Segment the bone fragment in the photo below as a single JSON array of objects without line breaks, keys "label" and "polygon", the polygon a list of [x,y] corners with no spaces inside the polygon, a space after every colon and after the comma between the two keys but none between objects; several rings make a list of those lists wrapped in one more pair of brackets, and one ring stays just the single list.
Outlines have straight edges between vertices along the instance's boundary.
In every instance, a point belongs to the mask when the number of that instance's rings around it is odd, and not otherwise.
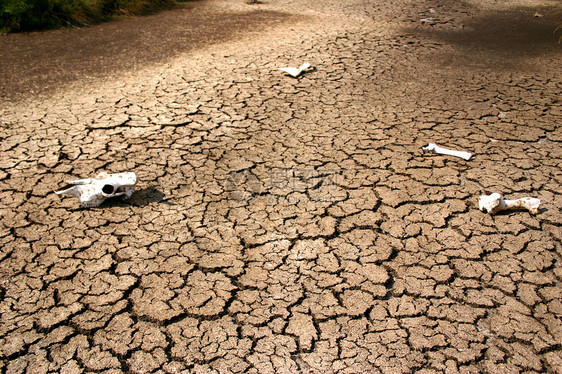
[{"label": "bone fragment", "polygon": [[484,195],[480,196],[478,201],[480,210],[491,214],[495,214],[499,211],[517,209],[526,209],[532,214],[537,214],[541,203],[540,199],[529,197],[525,197],[514,200],[507,200],[502,198],[501,194],[497,193],[493,193],[490,195]]},{"label": "bone fragment", "polygon": [[293,67],[279,68],[279,70],[283,71],[288,74],[294,77],[298,77],[302,72],[311,67],[311,63],[304,63],[298,68]]},{"label": "bone fragment", "polygon": [[433,143],[429,143],[426,147],[422,147],[423,150],[427,151],[431,151],[438,154],[449,155],[459,157],[464,159],[468,161],[472,156],[472,154],[468,152],[451,150],[444,148],[441,147]]},{"label": "bone fragment", "polygon": [[101,171],[95,178],[90,178],[70,181],[66,182],[72,187],[54,192],[57,194],[67,194],[77,196],[82,207],[94,207],[99,205],[108,198],[112,197],[123,196],[128,199],[131,196],[135,189],[137,178],[134,172],[130,172],[110,174]]}]

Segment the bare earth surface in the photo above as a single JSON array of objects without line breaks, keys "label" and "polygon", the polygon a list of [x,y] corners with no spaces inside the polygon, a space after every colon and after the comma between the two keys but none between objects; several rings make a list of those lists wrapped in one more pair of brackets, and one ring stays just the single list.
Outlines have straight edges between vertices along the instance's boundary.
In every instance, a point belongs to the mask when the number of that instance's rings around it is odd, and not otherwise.
[{"label": "bare earth surface", "polygon": [[[140,19],[131,18],[83,29],[0,36],[0,314],[0,373],[412,373],[515,373],[562,372],[562,159],[561,48],[554,30],[562,21],[562,7],[558,1],[459,1],[271,0],[255,6],[239,1],[210,0]],[[100,172],[136,171],[140,183],[129,201],[108,201],[98,208],[80,209],[76,198],[52,193],[68,179],[91,177]],[[544,202],[538,215],[520,211],[490,216],[477,210],[477,196],[496,191],[510,198],[533,196]],[[420,148],[430,142],[476,154],[472,160],[423,153]],[[275,69],[307,62],[316,68],[296,80]]]}]

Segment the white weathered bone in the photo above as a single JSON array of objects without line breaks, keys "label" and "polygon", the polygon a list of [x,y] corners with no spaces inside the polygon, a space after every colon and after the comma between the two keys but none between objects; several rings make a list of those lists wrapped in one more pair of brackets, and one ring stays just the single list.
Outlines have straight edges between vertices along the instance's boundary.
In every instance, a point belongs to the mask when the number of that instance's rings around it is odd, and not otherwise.
[{"label": "white weathered bone", "polygon": [[541,203],[540,199],[529,197],[525,197],[514,200],[507,200],[502,198],[501,194],[497,193],[493,193],[490,195],[484,195],[480,196],[478,201],[480,210],[492,214],[494,214],[500,211],[514,209],[527,209],[532,214],[537,214]]},{"label": "white weathered bone", "polygon": [[449,155],[459,157],[464,159],[468,161],[472,156],[472,154],[468,152],[451,150],[449,149],[443,148],[433,143],[429,143],[426,147],[422,147],[423,150],[427,151],[431,151],[438,154]]},{"label": "white weathered bone", "polygon": [[283,71],[292,76],[296,78],[297,77],[304,71],[312,66],[311,65],[310,63],[304,63],[298,68],[293,67],[279,68],[279,70]]},{"label": "white weathered bone", "polygon": [[94,207],[99,205],[108,198],[112,197],[123,196],[128,199],[134,193],[137,178],[134,172],[130,172],[110,174],[101,171],[95,178],[80,179],[66,182],[73,186],[66,189],[54,192],[57,194],[67,194],[77,196],[79,201],[83,207]]}]

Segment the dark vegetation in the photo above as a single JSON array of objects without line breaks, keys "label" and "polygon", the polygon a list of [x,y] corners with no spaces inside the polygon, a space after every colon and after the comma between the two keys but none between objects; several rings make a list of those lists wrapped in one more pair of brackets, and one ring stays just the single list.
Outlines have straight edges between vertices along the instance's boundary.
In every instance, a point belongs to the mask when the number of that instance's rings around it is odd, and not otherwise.
[{"label": "dark vegetation", "polygon": [[0,0],[0,33],[50,29],[68,26],[81,26],[101,22],[122,15],[140,15],[150,13],[157,10],[173,6],[183,0],[52,0]]}]

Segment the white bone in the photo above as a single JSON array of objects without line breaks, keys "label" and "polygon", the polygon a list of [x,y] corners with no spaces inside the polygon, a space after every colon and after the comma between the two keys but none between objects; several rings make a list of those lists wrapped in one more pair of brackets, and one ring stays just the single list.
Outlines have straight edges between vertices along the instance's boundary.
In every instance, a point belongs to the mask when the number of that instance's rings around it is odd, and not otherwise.
[{"label": "white bone", "polygon": [[422,147],[423,150],[427,151],[431,151],[438,154],[441,154],[454,156],[462,158],[468,161],[472,156],[472,154],[468,152],[451,150],[444,148],[441,147],[433,143],[429,143],[427,147]]},{"label": "white bone", "polygon": [[130,172],[110,174],[101,172],[94,178],[76,180],[66,182],[73,187],[54,192],[57,194],[67,194],[77,196],[79,201],[83,207],[94,207],[99,205],[108,198],[112,197],[123,196],[128,199],[131,196],[135,189],[137,178],[134,172]]},{"label": "white bone", "polygon": [[83,185],[93,183],[94,179],[90,178],[86,178],[88,179],[83,179],[71,181],[67,181],[68,184],[75,185]]},{"label": "white bone", "polygon": [[490,195],[482,195],[479,199],[479,209],[488,213],[493,214],[503,210],[518,209],[522,208],[528,210],[532,214],[537,214],[541,203],[540,199],[529,197],[525,197],[514,200],[506,200],[502,198],[501,194],[497,193],[493,193]]},{"label": "white bone", "polygon": [[307,63],[304,63],[298,68],[293,67],[279,68],[279,70],[283,71],[296,78],[297,77],[305,70],[311,67],[311,64]]}]

